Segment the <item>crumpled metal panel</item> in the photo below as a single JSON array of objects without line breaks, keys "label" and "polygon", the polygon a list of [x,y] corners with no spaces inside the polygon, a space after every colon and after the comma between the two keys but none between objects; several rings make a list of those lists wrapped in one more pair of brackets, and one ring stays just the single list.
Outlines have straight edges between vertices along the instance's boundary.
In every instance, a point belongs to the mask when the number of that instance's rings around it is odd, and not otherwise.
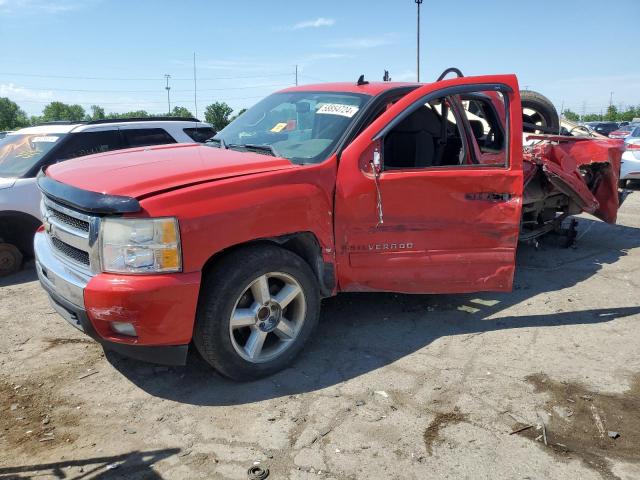
[{"label": "crumpled metal panel", "polygon": [[540,140],[540,142],[524,152],[525,168],[525,185],[538,168],[542,170],[549,180],[558,190],[568,195],[583,210],[609,223],[615,223],[619,206],[618,183],[621,157],[624,149],[623,141],[615,139],[604,139],[543,135],[530,135],[528,140]]}]

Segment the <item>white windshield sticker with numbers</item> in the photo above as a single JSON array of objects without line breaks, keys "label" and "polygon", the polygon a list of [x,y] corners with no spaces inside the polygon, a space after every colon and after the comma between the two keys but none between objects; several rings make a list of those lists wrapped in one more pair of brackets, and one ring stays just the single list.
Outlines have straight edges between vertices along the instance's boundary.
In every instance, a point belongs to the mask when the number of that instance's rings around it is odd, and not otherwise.
[{"label": "white windshield sticker with numbers", "polygon": [[358,112],[359,108],[356,106],[340,104],[328,103],[323,105],[315,112],[318,114],[322,114],[337,115],[346,117],[351,118]]},{"label": "white windshield sticker with numbers", "polygon": [[58,139],[58,137],[54,136],[37,136],[39,137],[34,137],[31,141],[35,143],[41,142],[48,143],[55,143]]}]

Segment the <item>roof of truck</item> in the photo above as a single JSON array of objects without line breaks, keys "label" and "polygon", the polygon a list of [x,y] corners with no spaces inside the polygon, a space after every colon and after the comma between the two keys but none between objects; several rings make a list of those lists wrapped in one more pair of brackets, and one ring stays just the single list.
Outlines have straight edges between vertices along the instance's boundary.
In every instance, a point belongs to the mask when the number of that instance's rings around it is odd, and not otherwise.
[{"label": "roof of truck", "polygon": [[403,82],[372,82],[357,86],[356,82],[336,82],[334,83],[329,83],[311,84],[287,88],[280,91],[281,92],[309,91],[318,92],[335,92],[358,93],[365,94],[373,96],[383,92],[394,88],[411,86],[415,87],[423,85],[419,83]]}]

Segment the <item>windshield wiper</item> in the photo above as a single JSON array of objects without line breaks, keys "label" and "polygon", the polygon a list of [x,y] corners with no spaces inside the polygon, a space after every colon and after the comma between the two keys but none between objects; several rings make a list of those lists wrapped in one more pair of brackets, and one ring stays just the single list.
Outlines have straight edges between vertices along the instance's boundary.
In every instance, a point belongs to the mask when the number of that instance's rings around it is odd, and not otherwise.
[{"label": "windshield wiper", "polygon": [[222,138],[218,139],[212,138],[208,140],[204,143],[213,143],[217,142],[219,146],[219,147],[217,148],[226,149],[228,148],[226,144]]},{"label": "windshield wiper", "polygon": [[229,144],[226,148],[243,148],[243,149],[256,151],[256,153],[266,153],[272,156],[276,157],[280,157],[280,155],[273,146],[264,144],[263,145],[255,144]]}]

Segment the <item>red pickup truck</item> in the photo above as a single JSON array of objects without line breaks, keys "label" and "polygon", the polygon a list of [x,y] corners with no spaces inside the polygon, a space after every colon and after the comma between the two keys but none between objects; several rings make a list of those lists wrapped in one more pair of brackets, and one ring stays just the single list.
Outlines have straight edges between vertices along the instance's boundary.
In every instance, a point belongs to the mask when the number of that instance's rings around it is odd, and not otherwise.
[{"label": "red pickup truck", "polygon": [[166,364],[184,364],[189,345],[193,345],[209,364],[224,375],[241,380],[263,377],[287,366],[310,338],[318,321],[321,299],[342,292],[446,293],[511,290],[518,240],[534,238],[557,228],[565,216],[585,211],[614,223],[618,206],[617,180],[621,152],[620,141],[569,136],[531,135],[523,148],[523,114],[517,80],[511,75],[454,78],[427,84],[353,82],[313,85],[286,89],[265,98],[216,135],[209,145],[167,145],[100,154],[53,165],[39,176],[44,224],[35,236],[36,271],[55,308],[66,320],[110,349],[135,358]]}]

